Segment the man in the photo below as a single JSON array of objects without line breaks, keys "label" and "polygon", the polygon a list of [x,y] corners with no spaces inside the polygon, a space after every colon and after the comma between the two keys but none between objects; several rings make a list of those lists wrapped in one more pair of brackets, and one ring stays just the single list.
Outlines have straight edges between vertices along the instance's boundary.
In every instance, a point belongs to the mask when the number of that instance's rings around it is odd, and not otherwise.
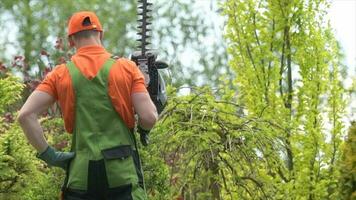
[{"label": "man", "polygon": [[[116,60],[102,47],[103,30],[98,18],[94,13],[85,11],[76,13],[71,17],[68,23],[68,37],[70,45],[76,48],[76,53],[68,63],[56,66],[30,96],[20,111],[18,119],[25,134],[31,145],[35,147],[38,152],[38,157],[52,166],[60,167],[66,170],[67,176],[64,184],[62,198],[67,199],[94,199],[102,200],[106,199],[139,200],[147,198],[144,190],[142,172],[133,131],[135,121],[134,112],[138,113],[138,126],[141,131],[149,131],[154,125],[157,119],[157,111],[146,89],[143,76],[134,63],[127,59],[122,58]],[[67,132],[72,133],[72,143],[71,152],[60,152],[48,145],[43,135],[43,131],[38,121],[38,116],[52,105],[57,100],[61,108]]]}]

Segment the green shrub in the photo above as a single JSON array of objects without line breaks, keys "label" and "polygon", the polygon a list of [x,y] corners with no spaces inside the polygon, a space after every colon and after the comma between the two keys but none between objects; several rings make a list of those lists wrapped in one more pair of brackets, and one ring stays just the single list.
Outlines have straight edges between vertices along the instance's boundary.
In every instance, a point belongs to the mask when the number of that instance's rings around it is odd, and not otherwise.
[{"label": "green shrub", "polygon": [[352,200],[356,199],[356,122],[353,122],[351,127],[349,129],[348,136],[344,144],[343,145],[343,153],[341,162],[340,166],[341,178],[340,180],[341,194],[343,200]]},{"label": "green shrub", "polygon": [[9,74],[6,74],[2,79],[0,76],[0,115],[4,112],[7,107],[14,103],[21,98],[22,89],[24,88],[24,85],[19,82],[19,78]]}]

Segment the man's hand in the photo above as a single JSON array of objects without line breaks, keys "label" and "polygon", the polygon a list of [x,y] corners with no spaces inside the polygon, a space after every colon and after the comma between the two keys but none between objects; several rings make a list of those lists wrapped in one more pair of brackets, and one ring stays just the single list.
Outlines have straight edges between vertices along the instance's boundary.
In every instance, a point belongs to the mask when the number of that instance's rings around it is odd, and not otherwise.
[{"label": "man's hand", "polygon": [[146,146],[149,144],[149,134],[150,130],[144,130],[142,127],[138,126],[137,129],[137,131],[140,135],[140,140],[143,145]]},{"label": "man's hand", "polygon": [[60,167],[65,170],[66,170],[69,162],[75,155],[75,153],[73,152],[63,152],[57,151],[53,148],[50,146],[48,146],[46,150],[40,154],[37,155],[37,157],[46,162],[48,165],[53,166]]}]

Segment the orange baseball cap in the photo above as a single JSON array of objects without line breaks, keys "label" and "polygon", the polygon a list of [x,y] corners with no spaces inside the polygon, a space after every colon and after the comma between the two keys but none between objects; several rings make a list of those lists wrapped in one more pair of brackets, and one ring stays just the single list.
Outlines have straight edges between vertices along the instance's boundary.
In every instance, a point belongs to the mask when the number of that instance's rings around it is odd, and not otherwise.
[{"label": "orange baseball cap", "polygon": [[102,28],[101,24],[98,18],[95,13],[88,11],[83,11],[75,13],[74,13],[69,20],[68,25],[68,36],[69,36],[78,32],[86,30],[96,30],[101,32],[103,31]]}]

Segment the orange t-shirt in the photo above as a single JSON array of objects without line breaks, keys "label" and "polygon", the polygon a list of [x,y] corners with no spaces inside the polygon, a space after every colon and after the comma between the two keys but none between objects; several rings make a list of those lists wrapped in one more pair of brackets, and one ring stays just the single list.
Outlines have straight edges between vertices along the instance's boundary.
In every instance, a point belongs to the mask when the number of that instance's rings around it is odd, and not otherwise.
[{"label": "orange t-shirt", "polygon": [[[129,128],[133,128],[135,122],[133,106],[131,96],[134,93],[143,92],[147,92],[144,82],[144,77],[134,62],[124,58],[119,58],[109,72],[108,83],[108,93],[111,98],[112,103],[115,109]],[[66,131],[72,133],[75,121],[75,97],[73,89],[71,77],[65,63],[57,66],[50,72],[36,89],[47,93],[54,97],[59,102],[64,120]],[[77,52],[71,59],[85,77],[89,79],[94,78],[105,62],[105,61],[112,56],[102,46],[86,46],[79,49]]]}]

